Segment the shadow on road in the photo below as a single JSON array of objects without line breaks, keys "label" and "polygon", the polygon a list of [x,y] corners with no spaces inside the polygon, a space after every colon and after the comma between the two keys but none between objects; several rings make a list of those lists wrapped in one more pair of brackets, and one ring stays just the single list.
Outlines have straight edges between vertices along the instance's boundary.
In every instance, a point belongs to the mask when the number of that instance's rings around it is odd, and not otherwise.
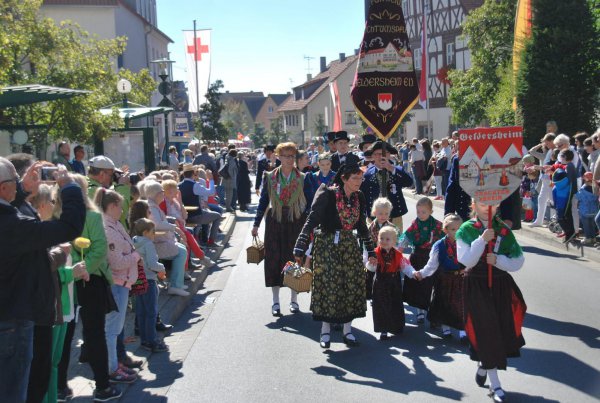
[{"label": "shadow on road", "polygon": [[600,349],[600,331],[599,329],[584,325],[570,322],[565,322],[550,318],[543,317],[535,314],[527,313],[524,322],[524,326],[528,328],[537,330],[552,335],[558,335],[577,338],[590,347],[596,349]]},{"label": "shadow on road", "polygon": [[[361,346],[336,351],[332,350],[323,350],[329,364],[311,368],[315,373],[348,383],[375,387],[406,395],[414,391],[425,391],[429,394],[455,400],[461,400],[465,395],[460,391],[437,385],[443,380],[432,372],[425,363],[425,358],[438,362],[449,362],[454,361],[450,354],[463,352],[464,348],[457,340],[446,341],[426,331],[421,327],[407,325],[403,334],[392,337],[385,341],[380,341],[372,335],[354,327],[352,331]],[[317,343],[321,323],[313,321],[310,313],[302,312],[295,315],[286,315],[265,325],[269,328],[307,337]],[[342,332],[333,330],[331,340],[333,346],[342,343]],[[412,368],[402,363],[400,356],[412,361]],[[356,380],[356,376],[370,380]],[[407,314],[407,323],[411,317]],[[410,350],[406,351],[406,346],[410,346]]]},{"label": "shadow on road", "polygon": [[594,368],[572,356],[562,351],[552,351],[524,348],[521,350],[523,359],[513,360],[509,363],[519,371],[531,375],[543,377],[565,385],[596,398],[600,397],[600,373]]}]

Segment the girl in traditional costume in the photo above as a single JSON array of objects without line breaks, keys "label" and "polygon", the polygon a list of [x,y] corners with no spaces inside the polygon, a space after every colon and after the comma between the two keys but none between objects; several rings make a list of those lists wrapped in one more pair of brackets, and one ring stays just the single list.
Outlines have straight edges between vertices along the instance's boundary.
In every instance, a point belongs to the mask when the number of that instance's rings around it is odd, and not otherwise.
[{"label": "girl in traditional costume", "polygon": [[[265,239],[265,248],[267,252],[265,256],[264,270],[265,274],[265,285],[272,288],[272,316],[281,316],[279,296],[280,288],[283,284],[282,270],[286,263],[294,260],[293,250],[294,244],[305,221],[307,208],[312,204],[310,199],[311,189],[306,185],[305,174],[301,172],[295,167],[296,145],[290,141],[278,145],[275,151],[282,164],[273,170],[264,174],[263,185],[252,232],[253,237],[258,235],[258,227],[266,214]],[[296,292],[291,290],[290,312],[295,313],[299,311]]]},{"label": "girl in traditional costume", "polygon": [[439,271],[433,290],[433,295],[428,316],[429,321],[433,323],[440,323],[442,327],[442,334],[444,338],[451,338],[451,327],[460,330],[459,335],[461,341],[466,341],[466,333],[464,332],[463,285],[464,266],[458,262],[455,236],[462,223],[462,219],[457,215],[451,215],[444,217],[443,226],[445,236],[434,244],[431,250],[428,261],[424,268],[417,272],[416,278],[427,278]]},{"label": "girl in traditional costume", "polygon": [[[487,376],[490,380],[490,395],[495,402],[505,402],[505,394],[499,381],[497,369],[505,370],[507,366],[507,358],[520,356],[520,349],[525,343],[521,330],[526,308],[522,294],[509,272],[518,271],[525,261],[522,251],[512,232],[496,215],[497,206],[491,206],[492,228],[488,228],[488,206],[475,201],[473,205],[475,218],[464,223],[456,234],[458,262],[465,266],[464,291],[465,328],[470,344],[470,355],[472,360],[480,362],[476,375],[476,381],[479,386],[484,387]],[[489,253],[485,250],[488,242],[492,242],[493,252]],[[491,274],[488,272],[488,265],[492,265]]]},{"label": "girl in traditional costume", "polygon": [[[370,214],[375,218],[368,226],[369,232],[374,245],[378,244],[378,234],[381,229],[386,226],[390,226],[396,229],[398,228],[389,220],[393,207],[388,198],[382,197],[375,200]],[[374,271],[366,270],[366,283],[367,299],[371,301],[374,275]],[[365,249],[363,252],[363,259],[366,265],[368,257]],[[397,242],[393,245],[396,246]]]},{"label": "girl in traditional costume", "polygon": [[378,245],[376,250],[377,265],[367,264],[367,269],[375,274],[373,284],[373,316],[374,330],[380,333],[380,340],[387,340],[388,332],[396,334],[403,332],[405,322],[402,288],[400,276],[401,272],[412,279],[415,271],[406,258],[394,247],[397,241],[398,233],[394,226],[384,226],[378,233]]},{"label": "girl in traditional costume", "polygon": [[[410,264],[417,270],[422,269],[428,261],[431,248],[435,242],[442,238],[443,234],[441,222],[437,220],[432,216],[433,208],[433,203],[429,198],[423,197],[417,201],[416,207],[417,213],[417,217],[403,234],[400,241],[400,251],[409,246],[413,246],[413,250],[410,256]],[[408,278],[404,278],[404,284],[403,293],[405,302],[413,307],[417,308],[417,323],[423,323],[425,318],[425,313],[429,308],[431,297],[432,288],[435,280],[433,276],[421,281]]]}]

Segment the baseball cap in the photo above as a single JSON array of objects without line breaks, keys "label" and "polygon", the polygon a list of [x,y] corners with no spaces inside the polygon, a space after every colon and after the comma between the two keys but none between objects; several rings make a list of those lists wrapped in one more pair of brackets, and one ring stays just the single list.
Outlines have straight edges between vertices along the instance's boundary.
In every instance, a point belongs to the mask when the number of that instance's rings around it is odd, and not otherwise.
[{"label": "baseball cap", "polygon": [[105,156],[99,155],[101,156],[96,156],[90,159],[89,162],[89,167],[97,168],[98,169],[112,169],[112,170],[116,169],[115,165],[111,159]]}]

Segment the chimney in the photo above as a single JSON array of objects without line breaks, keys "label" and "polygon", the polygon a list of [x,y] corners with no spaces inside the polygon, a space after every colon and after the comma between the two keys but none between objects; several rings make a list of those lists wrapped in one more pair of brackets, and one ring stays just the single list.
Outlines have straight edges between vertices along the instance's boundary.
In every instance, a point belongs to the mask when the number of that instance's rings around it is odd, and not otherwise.
[{"label": "chimney", "polygon": [[325,72],[327,68],[326,57],[322,56],[321,58],[320,56],[320,73],[321,73]]},{"label": "chimney", "polygon": [[354,54],[355,56],[359,54],[359,49],[355,49],[354,52]]},{"label": "chimney", "polygon": [[311,73],[307,73],[307,81],[311,81],[312,79],[312,75]]},{"label": "chimney", "polygon": [[339,53],[339,59],[340,63],[345,61],[346,58],[345,53]]}]

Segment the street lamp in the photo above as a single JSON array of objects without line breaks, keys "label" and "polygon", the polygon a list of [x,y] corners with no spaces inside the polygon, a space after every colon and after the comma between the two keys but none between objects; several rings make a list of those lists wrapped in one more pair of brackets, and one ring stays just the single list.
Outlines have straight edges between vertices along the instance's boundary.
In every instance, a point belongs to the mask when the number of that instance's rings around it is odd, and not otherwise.
[{"label": "street lamp", "polygon": [[[172,107],[174,104],[168,97],[172,91],[172,84],[168,80],[170,76],[171,65],[175,62],[166,58],[162,58],[149,62],[154,64],[158,64],[159,70],[159,77],[162,79],[158,86],[158,91],[164,98],[159,102],[157,106],[168,108]],[[165,131],[165,151],[168,155],[169,142],[168,125],[168,117],[169,111],[164,111]]]}]

